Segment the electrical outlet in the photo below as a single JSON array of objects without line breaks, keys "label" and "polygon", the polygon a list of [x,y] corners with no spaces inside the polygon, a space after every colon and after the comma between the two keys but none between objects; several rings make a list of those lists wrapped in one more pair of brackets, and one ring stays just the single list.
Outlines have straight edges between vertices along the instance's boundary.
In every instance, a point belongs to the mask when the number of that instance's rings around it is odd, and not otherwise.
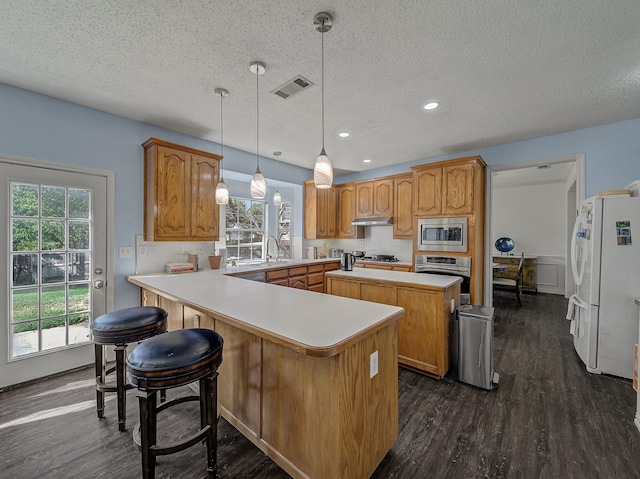
[{"label": "electrical outlet", "polygon": [[372,378],[378,374],[378,351],[376,350],[375,352],[371,353],[370,358],[370,378]]},{"label": "electrical outlet", "polygon": [[366,246],[365,245],[365,244],[364,240],[360,240],[359,242],[359,246],[362,247]]},{"label": "electrical outlet", "polygon": [[133,255],[133,248],[130,246],[123,246],[119,247],[119,257],[122,258],[131,258]]}]

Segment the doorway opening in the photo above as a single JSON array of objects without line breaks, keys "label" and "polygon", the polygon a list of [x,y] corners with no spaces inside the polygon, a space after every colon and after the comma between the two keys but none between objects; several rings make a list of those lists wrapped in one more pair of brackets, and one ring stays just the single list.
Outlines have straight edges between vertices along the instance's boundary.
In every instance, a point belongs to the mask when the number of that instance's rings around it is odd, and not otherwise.
[{"label": "doorway opening", "polygon": [[[569,296],[573,291],[571,275],[564,273],[568,264],[569,243],[577,206],[584,197],[585,185],[583,153],[568,156],[490,167],[487,176],[487,212],[485,242],[485,265],[493,264],[495,256],[512,254],[517,256],[524,252],[536,266],[529,269],[525,289]],[[492,304],[493,268],[486,267],[485,272],[485,304]],[[500,252],[495,246],[496,240],[509,237],[515,244],[513,250],[507,253]]]}]

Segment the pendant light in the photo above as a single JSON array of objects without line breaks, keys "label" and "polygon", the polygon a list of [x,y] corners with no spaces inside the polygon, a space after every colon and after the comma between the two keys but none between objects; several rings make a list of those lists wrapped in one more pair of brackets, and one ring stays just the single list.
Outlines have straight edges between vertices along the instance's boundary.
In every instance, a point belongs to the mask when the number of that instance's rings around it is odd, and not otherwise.
[{"label": "pendant light", "polygon": [[217,204],[222,205],[228,204],[229,200],[229,191],[227,186],[224,181],[223,174],[223,157],[224,159],[223,150],[223,98],[228,97],[228,90],[221,88],[216,88],[214,91],[216,95],[220,97],[220,155],[222,158],[220,162],[220,180],[215,191],[215,199]]},{"label": "pendant light", "polygon": [[256,75],[256,170],[251,180],[250,189],[251,198],[258,199],[263,199],[266,194],[266,184],[265,179],[260,170],[259,163],[259,76],[265,73],[266,69],[264,63],[258,61],[250,63],[250,71]]},{"label": "pendant light", "polygon": [[[276,159],[276,191],[274,194],[273,201],[275,206],[279,206],[282,204],[282,200],[281,195],[279,192],[278,186],[278,172],[279,160]],[[282,152],[278,151],[274,151],[274,156],[280,156]]]},{"label": "pendant light", "polygon": [[324,33],[329,31],[332,26],[332,19],[331,15],[325,12],[320,12],[315,15],[313,21],[315,27],[317,31],[321,32],[322,42],[322,62],[321,66],[322,70],[321,86],[322,96],[322,149],[315,163],[314,170],[314,181],[316,188],[326,189],[331,187],[333,180],[333,168],[330,160],[325,152],[324,141],[324,51]]}]

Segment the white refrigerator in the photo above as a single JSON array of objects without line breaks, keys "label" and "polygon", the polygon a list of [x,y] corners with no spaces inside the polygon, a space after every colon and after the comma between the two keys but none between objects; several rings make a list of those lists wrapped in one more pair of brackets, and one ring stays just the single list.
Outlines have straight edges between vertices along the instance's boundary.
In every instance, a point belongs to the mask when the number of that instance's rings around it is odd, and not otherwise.
[{"label": "white refrigerator", "polygon": [[576,294],[570,298],[567,318],[571,320],[571,331],[577,353],[589,372],[607,374],[632,379],[634,370],[634,346],[638,338],[638,314],[634,301],[640,293],[640,198],[623,195],[604,195],[585,199],[580,206],[574,227],[571,248],[571,265],[576,285]]}]

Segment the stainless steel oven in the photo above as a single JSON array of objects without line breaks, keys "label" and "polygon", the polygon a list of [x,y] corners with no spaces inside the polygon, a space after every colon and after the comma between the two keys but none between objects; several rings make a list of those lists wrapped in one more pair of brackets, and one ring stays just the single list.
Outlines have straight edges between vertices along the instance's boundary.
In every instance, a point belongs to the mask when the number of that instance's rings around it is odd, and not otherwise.
[{"label": "stainless steel oven", "polygon": [[442,275],[457,276],[462,278],[461,291],[461,296],[460,300],[461,304],[468,304],[470,300],[471,258],[465,257],[437,256],[439,255],[416,255],[415,260],[415,273],[421,273],[438,274]]},{"label": "stainless steel oven", "polygon": [[418,236],[417,240],[418,250],[425,251],[443,251],[468,252],[468,221],[467,217],[442,217],[440,218],[419,218],[417,226]]}]

